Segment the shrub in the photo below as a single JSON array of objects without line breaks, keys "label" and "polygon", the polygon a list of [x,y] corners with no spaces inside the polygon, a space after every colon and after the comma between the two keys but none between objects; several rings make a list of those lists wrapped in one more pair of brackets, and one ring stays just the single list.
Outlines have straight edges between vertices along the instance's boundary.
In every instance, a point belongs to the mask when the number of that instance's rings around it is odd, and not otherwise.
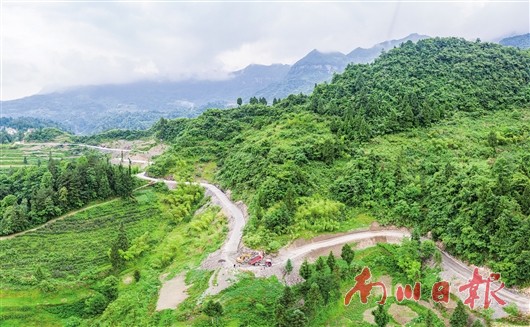
[{"label": "shrub", "polygon": [[118,295],[118,288],[119,280],[114,276],[108,276],[108,277],[104,279],[101,285],[98,290],[103,295],[107,298],[109,302],[110,302],[116,299]]},{"label": "shrub", "polygon": [[105,296],[98,292],[94,294],[85,301],[85,314],[90,315],[88,316],[93,316],[101,314],[106,308],[108,304],[108,300]]},{"label": "shrub", "polygon": [[77,317],[69,317],[71,318],[67,319],[64,325],[66,327],[76,327],[81,326],[82,321],[83,320]]},{"label": "shrub", "polygon": [[515,303],[511,303],[503,307],[503,310],[511,316],[518,316],[520,312],[516,304]]},{"label": "shrub", "polygon": [[42,280],[39,284],[39,288],[42,292],[47,293],[51,293],[56,291],[57,289],[56,285],[52,282],[47,280]]}]

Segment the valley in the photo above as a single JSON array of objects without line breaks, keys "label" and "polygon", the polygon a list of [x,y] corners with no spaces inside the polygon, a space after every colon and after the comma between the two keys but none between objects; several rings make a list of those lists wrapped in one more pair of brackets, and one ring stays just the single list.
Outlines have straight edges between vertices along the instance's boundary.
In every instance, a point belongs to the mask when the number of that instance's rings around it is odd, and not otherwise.
[{"label": "valley", "polygon": [[[207,183],[200,183],[206,190],[205,196],[212,196],[211,203],[218,205],[228,220],[228,233],[220,248],[206,257],[202,255],[203,263],[199,265],[208,270],[214,270],[215,274],[210,277],[208,283],[201,296],[215,296],[239,280],[242,273],[249,272],[260,278],[267,278],[274,276],[281,281],[285,274],[284,267],[288,259],[292,260],[295,270],[299,269],[303,261],[314,252],[324,253],[328,250],[347,243],[354,244],[355,251],[361,251],[365,246],[372,247],[379,242],[399,244],[403,237],[411,237],[410,232],[404,229],[386,228],[378,228],[362,231],[354,231],[337,235],[330,235],[324,238],[320,237],[315,241],[309,240],[304,241],[305,245],[294,245],[278,250],[278,256],[273,257],[274,263],[272,268],[241,267],[237,269],[232,267],[236,263],[235,258],[242,243],[243,228],[245,224],[245,214],[220,190],[214,185]],[[67,219],[64,223],[54,220],[49,222],[45,225],[19,234],[1,238],[0,241],[18,238],[23,244],[39,235],[46,236],[46,244],[65,244],[65,238],[52,242],[50,236],[56,231],[85,230],[79,223],[91,223],[103,219],[110,214],[116,217],[125,214],[129,216],[126,220],[135,219],[130,217],[131,211],[137,212],[136,206],[146,206],[150,218],[155,225],[162,226],[152,211],[153,192],[145,190],[138,190],[137,198],[138,204],[128,204],[128,208],[121,209],[122,214],[113,209],[112,202],[124,200],[112,200],[71,213],[58,219]],[[463,284],[472,274],[472,268],[455,259],[442,250],[441,275],[455,285]],[[529,311],[530,297],[507,290],[501,290],[498,295],[502,298],[516,304],[523,311]],[[4,308],[8,317],[13,314],[16,307],[25,302],[13,302],[9,299],[16,294],[17,298],[24,294],[33,294],[26,291],[8,291],[3,298],[8,306]],[[52,326],[53,317],[46,313],[49,309],[41,310],[36,308],[60,306],[58,302],[38,302],[34,303],[36,312],[30,311],[34,315],[40,319],[49,320]],[[76,297],[72,297],[63,291],[58,292],[63,301],[79,301],[90,294],[90,290],[86,288],[83,292],[75,291]],[[82,254],[105,252],[101,249],[82,250],[79,246],[87,242],[81,236],[79,245],[75,245],[76,253]],[[133,228],[127,228],[129,236],[141,235],[143,230],[152,233],[153,228],[143,224],[141,229],[137,231]],[[127,149],[122,149],[103,147],[93,147],[103,152],[127,152]],[[31,257],[37,258],[44,253],[57,253],[56,249],[42,248],[39,253],[32,253]],[[498,306],[494,306],[493,318],[505,317],[506,313]],[[136,177],[151,182],[155,182],[160,180],[148,177],[142,172]],[[178,186],[176,181],[161,180],[172,190]],[[11,242],[10,246],[18,255],[17,261],[24,260],[19,256],[23,253]],[[32,263],[38,266],[50,269],[57,269],[47,263],[43,264]],[[58,259],[58,262],[72,262],[73,257]],[[97,231],[99,236],[104,229],[104,225],[98,224]],[[98,259],[89,263],[96,266],[104,263]],[[27,276],[28,272],[17,270],[15,274]],[[172,304],[173,309],[186,299],[182,297],[180,301]],[[12,269],[8,262],[3,264],[2,269]],[[33,236],[24,242],[22,235],[27,234]],[[162,241],[163,235],[155,233],[156,237]],[[190,286],[186,286],[178,292],[185,292]],[[18,316],[27,322],[27,315]],[[124,277],[123,283],[131,283],[126,281],[130,277]],[[142,210],[135,215],[142,217]],[[69,289],[66,284],[58,287]],[[78,275],[82,271],[75,271],[71,272]],[[162,281],[162,290],[167,282]],[[91,216],[94,212],[98,212],[96,216]],[[214,285],[214,276],[218,277]],[[14,277],[5,277],[4,281]],[[459,293],[463,300],[465,295]],[[355,246],[363,243],[368,245]],[[102,207],[103,211],[95,208]]]},{"label": "valley", "polygon": [[[530,111],[530,56],[528,50],[454,38],[430,38],[402,44],[369,64],[349,65],[327,83],[318,84],[310,95],[289,95],[272,105],[257,102],[228,109],[211,109],[191,119],[161,119],[147,131],[115,131],[89,136],[70,136],[40,133],[43,143],[25,141],[1,146],[4,168],[0,172],[0,219],[1,320],[10,326],[317,326],[371,326],[383,317],[390,326],[523,326],[529,324],[530,246],[528,235],[530,228]],[[476,266],[481,276],[500,276],[489,291],[505,286],[495,294],[507,302],[504,307],[494,298],[489,309],[483,309],[483,297],[470,309],[468,293],[457,290],[468,283]],[[356,292],[347,306],[344,297],[365,275],[368,267],[371,281],[387,287],[386,305],[378,306],[381,290],[374,290],[365,304]],[[447,280],[452,288],[447,303],[433,300],[430,287]],[[399,285],[422,283],[417,299],[398,299]],[[481,294],[488,291],[482,285],[476,289]]]}]

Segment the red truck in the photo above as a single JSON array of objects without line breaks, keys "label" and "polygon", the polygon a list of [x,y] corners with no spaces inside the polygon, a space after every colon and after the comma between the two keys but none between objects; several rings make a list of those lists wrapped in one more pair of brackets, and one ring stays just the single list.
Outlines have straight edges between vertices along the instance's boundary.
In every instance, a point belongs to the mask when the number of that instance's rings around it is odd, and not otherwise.
[{"label": "red truck", "polygon": [[263,253],[261,253],[257,255],[249,260],[248,264],[252,265],[256,265],[257,264],[263,260]]},{"label": "red truck", "polygon": [[[260,253],[249,260],[247,264],[254,265],[254,266],[260,264],[260,263],[264,258],[264,254],[262,253]],[[266,259],[265,262],[265,266],[270,267],[272,266],[272,262],[270,259]]]}]

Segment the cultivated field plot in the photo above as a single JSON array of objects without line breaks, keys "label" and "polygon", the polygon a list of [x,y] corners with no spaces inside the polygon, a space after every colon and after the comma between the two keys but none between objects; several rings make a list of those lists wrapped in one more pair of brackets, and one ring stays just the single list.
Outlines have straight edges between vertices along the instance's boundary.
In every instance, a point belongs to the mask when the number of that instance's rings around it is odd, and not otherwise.
[{"label": "cultivated field plot", "polygon": [[[162,219],[158,206],[157,193],[150,190],[136,192],[136,201],[118,200],[79,213],[22,236],[0,242],[0,287],[2,291],[0,297],[2,304],[0,311],[0,320],[11,326],[53,326],[61,324],[51,312],[55,306],[82,302],[92,292],[89,287],[110,269],[108,254],[111,244],[115,240],[119,225],[123,223],[129,239],[132,240],[146,232],[155,237],[162,237],[166,232],[167,221]],[[50,293],[42,290],[35,278],[36,271],[39,266],[48,281],[53,282],[55,290]]]},{"label": "cultivated field plot", "polygon": [[27,283],[35,272],[36,267],[40,267],[49,274],[52,279],[60,279],[75,280],[83,274],[88,275],[98,269],[110,264],[107,253],[116,234],[120,223],[124,224],[128,235],[131,240],[145,232],[156,230],[161,223],[160,212],[157,207],[156,194],[150,191],[141,191],[137,197],[138,203],[122,200],[87,210],[16,238],[0,242],[0,269],[3,273],[0,282],[4,285],[17,285],[22,286]]},{"label": "cultivated field plot", "polygon": [[18,167],[30,165],[38,165],[40,161],[42,163],[46,163],[50,155],[55,159],[61,159],[75,156],[68,148],[60,146],[53,146],[34,144],[0,144],[0,170],[4,169],[8,169],[11,167]]}]

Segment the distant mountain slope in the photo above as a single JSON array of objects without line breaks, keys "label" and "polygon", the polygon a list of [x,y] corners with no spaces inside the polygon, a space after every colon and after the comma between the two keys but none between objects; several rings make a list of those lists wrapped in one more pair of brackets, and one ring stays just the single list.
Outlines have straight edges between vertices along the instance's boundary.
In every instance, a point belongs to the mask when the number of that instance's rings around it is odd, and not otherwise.
[{"label": "distant mountain slope", "polygon": [[416,42],[423,39],[429,38],[429,36],[413,33],[404,38],[400,39],[387,41],[377,44],[372,47],[367,49],[363,48],[357,48],[350,52],[347,56],[349,63],[370,63],[381,54],[383,50],[388,51],[401,44],[408,41]]},{"label": "distant mountain slope", "polygon": [[32,117],[20,117],[16,118],[6,117],[0,117],[0,128],[13,129],[17,131],[22,131],[24,132],[30,129],[50,128],[55,128],[59,129],[66,130],[65,127],[58,123],[50,120],[34,118]]},{"label": "distant mountain slope", "polygon": [[243,97],[247,99],[260,89],[283,78],[289,69],[288,65],[277,64],[269,66],[251,65],[242,70],[234,72],[230,79],[215,81],[207,81],[191,80],[179,82],[150,82],[146,81],[119,85],[104,85],[80,87],[60,92],[33,96],[16,100],[3,102],[3,116],[11,117],[28,116],[50,119],[63,123],[76,133],[83,134],[98,132],[112,128],[144,129],[149,127],[161,117],[194,117],[208,107],[224,107],[228,104],[235,104],[237,97]]},{"label": "distant mountain slope", "polygon": [[503,39],[499,41],[500,44],[506,46],[511,46],[516,47],[522,49],[529,49],[530,47],[530,33],[526,33],[528,34],[519,35],[506,38]]},{"label": "distant mountain slope", "polygon": [[402,39],[387,41],[376,45],[368,49],[358,48],[346,55],[339,52],[324,53],[314,49],[292,66],[280,64],[269,65],[251,65],[239,71],[233,72],[228,79],[215,81],[197,80],[188,80],[177,82],[160,82],[146,81],[117,85],[102,85],[78,87],[60,92],[37,95],[15,100],[2,102],[4,117],[28,116],[53,120],[63,124],[77,134],[90,134],[116,128],[129,129],[147,129],[160,118],[195,117],[209,107],[224,108],[228,106],[234,106],[237,98],[242,97],[246,103],[251,96],[265,97],[270,103],[274,97],[281,98],[297,93],[310,93],[316,84],[330,80],[334,73],[341,73],[349,63],[367,63],[373,61],[384,50],[389,50],[408,40],[415,42],[428,36],[412,34]]},{"label": "distant mountain slope", "polygon": [[357,48],[346,55],[339,52],[323,53],[315,49],[308,54],[293,65],[283,80],[272,84],[257,93],[258,96],[262,96],[268,99],[276,97],[281,98],[288,96],[289,94],[306,93],[310,93],[316,84],[326,81],[330,81],[334,73],[342,73],[349,63],[359,64],[363,64],[371,62],[381,54],[383,50],[389,50],[405,42],[409,41],[416,42],[422,39],[428,38],[428,36],[416,34],[412,34],[402,39],[386,41],[375,45],[369,49]]}]

